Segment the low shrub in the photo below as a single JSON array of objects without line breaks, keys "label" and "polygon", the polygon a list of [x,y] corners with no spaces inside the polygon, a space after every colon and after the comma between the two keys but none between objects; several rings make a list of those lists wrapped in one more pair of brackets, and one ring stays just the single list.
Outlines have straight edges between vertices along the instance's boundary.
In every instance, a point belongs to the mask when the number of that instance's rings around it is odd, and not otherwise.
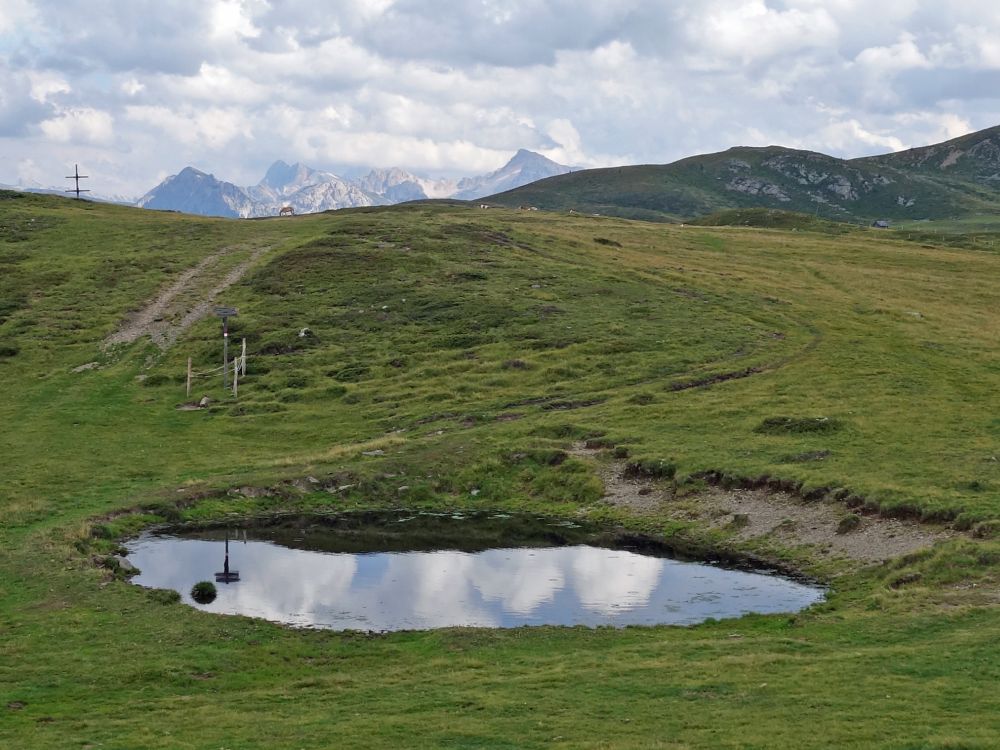
[{"label": "low shrub", "polygon": [[674,479],[677,469],[676,465],[664,459],[641,459],[631,463],[625,469],[626,475],[636,477],[643,477],[653,479]]},{"label": "low shrub", "polygon": [[839,521],[836,531],[836,533],[841,535],[849,533],[857,529],[861,526],[862,520],[860,516],[856,514],[848,514]]},{"label": "low shrub", "polygon": [[623,246],[620,242],[608,238],[600,237],[595,237],[594,242],[601,245],[620,248]]},{"label": "low shrub", "polygon": [[199,604],[208,604],[215,600],[217,596],[217,590],[215,584],[209,581],[202,581],[195,584],[192,588],[191,593],[192,599]]},{"label": "low shrub", "polygon": [[976,523],[972,528],[972,536],[981,539],[992,539],[1000,536],[1000,520],[989,520]]}]

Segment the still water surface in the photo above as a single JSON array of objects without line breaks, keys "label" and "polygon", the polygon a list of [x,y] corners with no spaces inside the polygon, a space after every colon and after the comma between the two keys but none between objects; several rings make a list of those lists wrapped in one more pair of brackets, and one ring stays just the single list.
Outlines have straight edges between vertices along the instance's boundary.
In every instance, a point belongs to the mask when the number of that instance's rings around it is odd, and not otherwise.
[{"label": "still water surface", "polygon": [[399,538],[370,545],[388,549],[357,552],[357,543],[342,543],[337,529],[275,530],[237,529],[230,544],[230,567],[240,573],[239,582],[217,584],[218,598],[208,605],[197,604],[189,597],[192,585],[222,571],[225,545],[223,531],[201,532],[194,535],[148,534],[130,543],[128,559],[142,571],[132,582],[143,586],[176,589],[188,604],[210,612],[247,615],[298,626],[383,631],[454,626],[509,627],[546,624],[569,625],[693,624],[711,618],[737,617],[747,613],[796,612],[824,598],[822,589],[774,575],[724,568],[621,549],[577,543],[564,546],[503,547],[465,551],[461,549],[401,550]]}]

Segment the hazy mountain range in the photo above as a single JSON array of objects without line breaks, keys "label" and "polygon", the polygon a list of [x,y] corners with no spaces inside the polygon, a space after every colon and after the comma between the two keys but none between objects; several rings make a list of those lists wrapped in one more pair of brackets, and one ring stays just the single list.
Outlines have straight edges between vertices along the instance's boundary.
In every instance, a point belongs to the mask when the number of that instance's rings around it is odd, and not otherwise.
[{"label": "hazy mountain range", "polygon": [[[0,183],[0,189],[21,192],[52,195],[69,196],[73,191],[52,187],[47,188],[38,183],[26,183],[22,181],[15,185]],[[135,205],[135,198],[121,195],[99,193],[88,190],[83,193],[83,197],[89,200],[126,205]],[[81,183],[81,190],[85,189],[85,183]]]},{"label": "hazy mountain range", "polygon": [[876,219],[933,219],[1000,213],[1000,125],[938,144],[877,156],[845,160],[815,152],[779,147],[735,147],[723,152],[690,157],[670,164],[630,166],[587,170],[544,179],[489,198],[491,204],[514,206],[528,204],[550,210],[567,210],[649,220],[681,220],[734,208],[763,207],[813,214],[830,219],[867,222]]},{"label": "hazy mountain range", "polygon": [[[274,163],[258,184],[244,188],[189,167],[163,181],[138,201],[139,206],[198,214],[234,217],[272,216],[288,205],[297,213],[388,204],[431,198],[480,199],[497,206],[530,205],[549,210],[564,210],[658,221],[681,221],[725,210],[758,207],[813,214],[823,218],[847,221],[956,218],[978,214],[1000,214],[1000,125],[940,143],[884,155],[848,159],[778,146],[732,148],[722,152],[689,157],[667,165],[641,165],[582,170],[560,165],[536,153],[520,149],[506,165],[489,174],[461,179],[432,179],[398,168],[374,169],[360,176],[345,177],[299,164]],[[21,185],[12,189],[66,194],[60,190]],[[125,199],[90,193],[87,198],[133,203]]]},{"label": "hazy mountain range", "polygon": [[474,199],[515,188],[539,179],[572,172],[573,168],[558,164],[539,154],[522,149],[506,164],[496,171],[480,176],[452,180],[421,177],[400,168],[376,169],[361,177],[347,178],[299,164],[290,165],[282,161],[273,163],[261,181],[253,186],[241,187],[190,167],[168,178],[151,190],[136,203],[141,207],[205,215],[247,218],[276,215],[283,207],[290,206],[297,213],[309,213],[333,209],[393,204],[405,201],[432,198]]}]

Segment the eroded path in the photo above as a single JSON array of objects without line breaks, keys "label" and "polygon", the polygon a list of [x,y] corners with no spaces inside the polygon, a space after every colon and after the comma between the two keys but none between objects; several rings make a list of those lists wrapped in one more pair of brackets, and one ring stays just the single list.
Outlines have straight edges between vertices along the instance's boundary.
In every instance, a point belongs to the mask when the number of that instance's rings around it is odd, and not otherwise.
[{"label": "eroded path", "polygon": [[[913,521],[869,516],[860,517],[860,526],[839,534],[840,523],[849,513],[843,504],[833,500],[805,501],[788,493],[764,489],[752,490],[709,487],[694,493],[677,496],[655,481],[627,476],[625,461],[600,462],[598,470],[605,487],[604,502],[640,515],[654,515],[695,523],[704,528],[730,530],[732,540],[738,542],[770,542],[784,547],[808,545],[814,553],[827,558],[841,558],[864,564],[877,563],[928,547],[941,540],[955,537],[958,533],[940,526]],[[578,445],[570,452],[580,457],[597,458],[596,452]]]},{"label": "eroded path", "polygon": [[117,330],[103,341],[102,348],[107,349],[115,345],[132,343],[147,335],[162,352],[174,344],[181,335],[200,319],[210,314],[219,295],[242,278],[254,263],[271,248],[267,246],[252,249],[241,246],[220,249],[180,275],[176,280],[123,322]]}]

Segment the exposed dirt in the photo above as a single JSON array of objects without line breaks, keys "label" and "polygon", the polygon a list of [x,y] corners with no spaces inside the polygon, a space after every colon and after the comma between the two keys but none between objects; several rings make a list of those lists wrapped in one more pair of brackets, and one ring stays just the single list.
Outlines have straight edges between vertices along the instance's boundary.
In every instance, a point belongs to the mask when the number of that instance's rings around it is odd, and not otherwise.
[{"label": "exposed dirt", "polygon": [[[838,534],[838,528],[849,511],[842,503],[830,500],[807,501],[788,493],[764,489],[753,490],[710,487],[697,493],[678,496],[657,481],[624,475],[625,461],[599,464],[599,473],[605,487],[605,502],[641,515],[652,515],[695,522],[704,527],[730,530],[735,542],[770,540],[782,546],[809,545],[818,556],[833,558],[842,558],[865,564],[891,559],[932,545],[939,540],[956,537],[958,533],[937,525],[864,515],[853,530]],[[579,457],[594,457],[597,452],[578,445],[570,452]]]},{"label": "exposed dirt", "polygon": [[258,258],[271,248],[261,247],[252,251],[248,258],[223,274],[219,263],[240,248],[225,248],[205,258],[194,267],[182,273],[177,280],[151,300],[140,310],[129,317],[116,332],[106,338],[101,346],[105,349],[115,345],[132,343],[147,335],[160,350],[167,350],[189,328],[200,319],[210,314],[217,298],[221,293],[241,279]]},{"label": "exposed dirt", "polygon": [[745,378],[766,371],[761,367],[751,367],[735,372],[725,373],[684,382],[673,383],[670,387],[670,391],[679,391],[708,386],[732,380]]}]

